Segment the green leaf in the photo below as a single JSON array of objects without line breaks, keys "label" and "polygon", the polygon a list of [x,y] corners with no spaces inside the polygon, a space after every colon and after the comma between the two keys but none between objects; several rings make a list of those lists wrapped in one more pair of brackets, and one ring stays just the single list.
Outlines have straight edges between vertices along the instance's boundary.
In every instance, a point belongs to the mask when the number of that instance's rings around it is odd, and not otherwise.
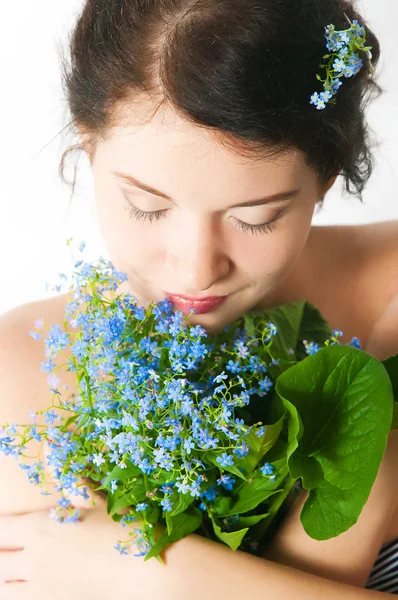
[{"label": "green leaf", "polygon": [[249,528],[248,527],[244,529],[235,532],[231,532],[227,533],[222,531],[215,521],[212,519],[213,528],[214,532],[218,539],[219,539],[230,547],[234,552],[238,549],[241,543]]},{"label": "green leaf", "polygon": [[127,480],[142,474],[142,473],[138,466],[134,465],[130,465],[123,469],[117,466],[115,466],[109,474],[105,478],[101,487],[96,489],[106,489],[110,484],[112,480],[117,479],[121,482],[123,482]]},{"label": "green leaf", "polygon": [[[296,360],[301,360],[307,357],[302,341],[304,339],[318,343],[323,346],[325,341],[330,337],[331,333],[330,327],[322,316],[318,309],[308,302],[304,300],[299,302],[287,304],[261,312],[261,319],[267,318],[278,327],[278,332],[276,336],[272,338],[272,344],[269,350],[270,357],[291,363]],[[282,364],[282,368],[279,368],[278,375],[289,367]],[[249,313],[255,316],[257,312]],[[269,368],[271,375],[272,373],[272,367]]]},{"label": "green leaf", "polygon": [[170,516],[176,516],[181,513],[186,511],[187,508],[194,502],[195,498],[189,494],[182,494],[175,490],[168,496],[173,503],[172,511],[168,511]]},{"label": "green leaf", "polygon": [[168,353],[168,351],[163,350],[161,353],[161,355],[159,361],[159,365],[157,371],[159,373],[164,373],[166,366],[169,366]]},{"label": "green leaf", "polygon": [[113,506],[115,499],[114,494],[110,493],[108,493],[107,498],[107,514],[113,516],[111,515]]},{"label": "green leaf", "polygon": [[160,513],[160,507],[158,506],[149,506],[145,513],[145,517],[148,523],[153,524],[153,525],[157,524],[159,519]]},{"label": "green leaf", "polygon": [[108,499],[111,495],[114,499],[110,515],[127,507],[130,507],[135,505],[142,501],[146,500],[146,489],[144,480],[141,478],[134,482],[134,488],[127,492],[121,492],[117,490],[114,495],[108,493]]},{"label": "green leaf", "polygon": [[83,428],[84,428],[85,424],[89,421],[90,417],[90,415],[86,414],[79,416],[79,420],[75,429],[75,433],[78,429]]},{"label": "green leaf", "polygon": [[330,327],[317,308],[310,303],[306,302],[304,306],[298,339],[295,349],[298,360],[303,360],[308,357],[302,340],[312,341],[323,347],[326,340],[330,338],[332,334]]},{"label": "green leaf", "polygon": [[265,513],[260,515],[255,515],[244,517],[240,517],[238,524],[239,526],[248,527],[258,524],[260,522],[269,515],[269,513]]},{"label": "green leaf", "polygon": [[290,457],[289,466],[290,474],[295,479],[303,478],[303,487],[308,490],[316,488],[323,480],[323,471],[321,466],[315,457],[311,456],[306,456],[301,453],[299,449]]},{"label": "green leaf", "polygon": [[[387,371],[380,362],[362,351],[346,346],[337,344],[326,347],[284,372],[278,379],[276,388],[291,416],[289,423],[289,467],[293,478],[302,477],[310,492],[301,514],[301,521],[307,534],[318,540],[325,540],[340,535],[355,524],[368,498],[378,472],[387,444],[392,418],[392,387]],[[324,479],[320,481],[321,468]],[[297,456],[293,456],[298,447]]]},{"label": "green leaf", "polygon": [[211,510],[215,515],[220,516],[228,514],[232,506],[233,500],[230,496],[224,496],[220,494],[215,498],[211,505]]},{"label": "green leaf", "polygon": [[176,477],[181,473],[179,471],[172,469],[174,470],[167,471],[160,469],[147,476],[149,481],[153,487],[158,487],[159,485],[168,484],[175,481]]},{"label": "green leaf", "polygon": [[65,428],[65,429],[70,426],[70,425],[76,421],[79,415],[74,415],[67,419],[67,421],[63,424],[63,428]]},{"label": "green leaf", "polygon": [[245,435],[244,440],[249,448],[249,453],[245,456],[236,460],[236,466],[243,469],[247,476],[257,468],[259,462],[262,458],[275,444],[280,434],[283,427],[286,412],[284,410],[283,414],[276,423],[270,425],[266,425],[266,430],[264,434],[259,437],[257,434],[259,427],[254,427]]},{"label": "green leaf", "polygon": [[280,492],[283,490],[274,489],[275,485],[270,479],[260,474],[253,477],[239,488],[236,493],[236,499],[233,503],[229,511],[221,516],[223,517],[238,514],[243,514],[256,508],[259,504],[275,494]]},{"label": "green leaf", "polygon": [[169,519],[172,523],[171,533],[169,534],[167,530],[161,535],[156,543],[144,559],[144,562],[157,555],[169,545],[179,540],[196,531],[201,525],[203,517],[203,513],[197,508],[191,506],[187,511],[174,517],[170,517],[166,514],[166,520]]},{"label": "green leaf", "polygon": [[[295,356],[290,353],[290,350],[295,350],[296,348],[305,306],[305,300],[297,303],[288,304],[275,308],[265,310],[268,319],[278,328],[278,332],[276,336],[272,338],[272,345],[269,351],[272,358],[281,359],[291,362],[295,360]],[[264,319],[264,311],[262,315]]]},{"label": "green leaf", "polygon": [[243,315],[245,331],[246,330],[251,338],[253,336],[256,337],[256,328],[254,324],[255,315],[254,315],[250,313],[247,313]]},{"label": "green leaf", "polygon": [[173,528],[173,520],[169,512],[166,512],[165,517],[166,520],[167,532],[169,536],[172,532]]}]

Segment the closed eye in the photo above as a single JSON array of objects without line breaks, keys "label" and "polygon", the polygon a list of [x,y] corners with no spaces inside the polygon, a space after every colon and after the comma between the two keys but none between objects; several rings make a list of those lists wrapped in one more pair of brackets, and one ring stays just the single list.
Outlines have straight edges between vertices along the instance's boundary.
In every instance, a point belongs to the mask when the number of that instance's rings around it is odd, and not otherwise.
[{"label": "closed eye", "polygon": [[[130,218],[134,218],[135,220],[144,222],[149,221],[150,223],[157,221],[166,216],[167,212],[171,209],[165,209],[160,211],[150,212],[142,211],[133,205],[125,198],[128,206],[127,209],[130,214]],[[276,223],[279,217],[279,214],[276,218],[266,223],[258,225],[253,225],[245,223],[235,218],[234,219],[237,228],[245,233],[249,232],[254,235],[269,233],[275,230],[277,225]]]}]

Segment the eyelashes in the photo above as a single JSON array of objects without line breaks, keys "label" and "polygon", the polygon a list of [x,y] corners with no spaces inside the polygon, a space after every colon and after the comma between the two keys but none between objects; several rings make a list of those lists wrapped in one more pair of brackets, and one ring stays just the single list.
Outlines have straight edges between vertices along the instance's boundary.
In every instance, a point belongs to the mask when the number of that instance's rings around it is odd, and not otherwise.
[{"label": "eyelashes", "polygon": [[[126,209],[130,214],[130,218],[134,218],[135,220],[144,222],[148,221],[150,223],[157,221],[166,216],[168,209],[154,212],[144,212],[134,206],[126,199],[127,206]],[[254,235],[269,233],[275,230],[279,216],[269,222],[259,225],[250,225],[236,219],[234,219],[237,229],[245,233],[250,233]]]}]

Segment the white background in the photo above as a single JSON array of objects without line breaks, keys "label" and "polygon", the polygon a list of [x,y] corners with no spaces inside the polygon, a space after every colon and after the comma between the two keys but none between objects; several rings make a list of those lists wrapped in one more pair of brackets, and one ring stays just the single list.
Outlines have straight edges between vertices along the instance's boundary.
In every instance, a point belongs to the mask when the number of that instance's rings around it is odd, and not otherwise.
[{"label": "white background", "polygon": [[[59,133],[67,125],[69,116],[61,87],[57,47],[64,44],[82,0],[20,0],[3,4],[1,11],[0,61],[1,73],[0,111],[1,117],[0,262],[1,281],[0,314],[15,306],[55,294],[46,290],[46,282],[57,282],[57,272],[70,272],[71,263],[65,242],[68,237],[88,242],[85,258],[89,260],[101,254],[108,258],[97,225],[93,202],[93,187],[89,164],[84,155],[80,158],[76,191],[69,212],[68,207],[71,191],[58,177],[58,167],[63,151],[72,140]],[[316,216],[314,224],[358,224],[398,218],[398,95],[396,25],[398,14],[398,0],[360,0],[357,4],[380,40],[382,48],[382,56],[379,68],[379,81],[386,92],[369,107],[368,119],[381,145],[375,151],[377,166],[364,195],[364,204],[343,194],[341,177],[327,197],[323,211]],[[75,157],[71,156],[66,175],[71,180]]]}]

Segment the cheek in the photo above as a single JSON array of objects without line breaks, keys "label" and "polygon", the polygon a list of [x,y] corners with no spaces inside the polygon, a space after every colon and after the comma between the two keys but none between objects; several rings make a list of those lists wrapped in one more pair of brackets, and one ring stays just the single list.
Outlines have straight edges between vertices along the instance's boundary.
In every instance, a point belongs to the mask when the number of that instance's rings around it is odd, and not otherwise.
[{"label": "cheek", "polygon": [[304,214],[304,218],[281,218],[276,231],[264,235],[264,240],[245,254],[241,255],[240,266],[240,270],[244,269],[250,276],[250,278],[258,281],[271,280],[277,282],[286,276],[296,264],[305,246],[309,233],[311,225],[311,218]]}]

